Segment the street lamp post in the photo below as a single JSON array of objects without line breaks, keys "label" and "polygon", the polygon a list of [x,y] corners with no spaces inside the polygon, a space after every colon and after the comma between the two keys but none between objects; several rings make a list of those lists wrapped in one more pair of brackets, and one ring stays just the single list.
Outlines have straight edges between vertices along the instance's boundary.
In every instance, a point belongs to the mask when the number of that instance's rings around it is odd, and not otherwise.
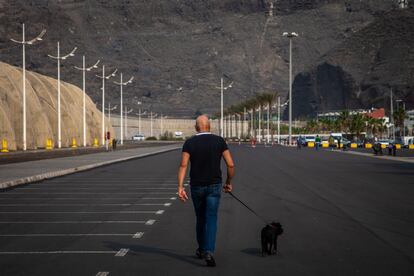
[{"label": "street lamp post", "polygon": [[73,57],[77,49],[77,47],[73,47],[75,48],[68,54],[63,56],[60,55],[60,42],[57,42],[57,56],[49,55],[48,56],[53,59],[57,60],[58,76],[58,148],[61,148],[61,94],[60,75],[60,64],[61,60],[65,60],[70,57]]},{"label": "street lamp post", "polygon": [[228,86],[224,86],[224,80],[222,76],[221,79],[221,84],[220,88],[221,92],[221,110],[220,127],[220,136],[223,137],[224,133],[224,90],[226,90],[233,87],[233,82],[231,82]]},{"label": "street lamp post", "polygon": [[120,82],[114,82],[115,84],[120,85],[120,92],[121,96],[120,103],[120,114],[121,118],[120,125],[121,131],[120,136],[121,141],[120,142],[122,146],[123,144],[123,106],[123,86],[130,84],[133,81],[134,77],[131,77],[127,82],[123,82],[123,73],[121,73],[120,76]]},{"label": "street lamp post", "polygon": [[141,107],[140,107],[142,103],[143,102],[139,101],[137,103],[139,107],[139,114],[138,112],[139,119],[138,123],[139,129],[139,134],[142,135],[141,128]]},{"label": "street lamp post", "polygon": [[293,32],[284,32],[283,35],[289,39],[289,144],[291,147],[292,143],[292,39],[299,36],[297,33]]},{"label": "street lamp post", "polygon": [[93,65],[90,67],[86,67],[85,62],[85,56],[84,54],[82,59],[83,61],[82,65],[83,64],[81,68],[76,66],[74,68],[78,70],[82,71],[83,75],[83,146],[86,147],[86,101],[86,71],[90,71],[93,69],[99,68],[97,66],[100,62],[99,60]]},{"label": "street lamp post", "polygon": [[130,109],[129,112],[126,105],[125,108],[125,112],[124,110],[125,114],[125,136],[128,137],[128,114],[132,112],[133,110],[134,109]]},{"label": "street lamp post", "polygon": [[102,76],[97,75],[95,76],[102,79],[102,120],[102,134],[101,132],[102,145],[105,145],[105,103],[105,80],[107,80],[116,75],[117,69],[115,69],[113,73],[106,76],[105,73],[105,65],[102,65]]},{"label": "street lamp post", "polygon": [[26,51],[25,49],[26,45],[33,45],[35,42],[42,41],[44,35],[45,35],[46,31],[44,28],[39,35],[33,39],[26,41],[25,34],[25,24],[22,24],[22,39],[21,41],[13,39],[10,40],[16,43],[22,44],[22,52],[23,60],[22,58],[23,89],[23,98],[22,96],[23,104],[23,150],[26,151],[27,149],[27,131],[26,127],[27,123],[26,118],[27,120],[26,109],[26,56]]}]

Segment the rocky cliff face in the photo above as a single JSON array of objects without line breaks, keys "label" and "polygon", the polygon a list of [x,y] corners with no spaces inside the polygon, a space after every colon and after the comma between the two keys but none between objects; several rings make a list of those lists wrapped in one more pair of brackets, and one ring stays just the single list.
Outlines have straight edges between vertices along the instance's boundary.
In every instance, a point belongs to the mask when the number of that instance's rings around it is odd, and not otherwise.
[{"label": "rocky cliff face", "polygon": [[[21,67],[21,49],[9,41],[10,37],[19,38],[21,31],[19,22],[27,22],[27,37],[35,34],[45,27],[48,31],[45,41],[28,49],[29,69],[56,77],[56,64],[46,56],[56,52],[56,42],[61,40],[62,52],[68,52],[74,45],[79,47],[77,56],[64,62],[62,66],[62,79],[77,85],[81,84],[81,73],[72,69],[81,64],[81,55],[85,53],[90,64],[101,58],[110,68],[119,68],[126,77],[135,76],[135,82],[125,89],[126,102],[133,108],[137,100],[143,101],[143,108],[178,116],[193,116],[195,112],[215,113],[219,106],[219,86],[221,75],[226,75],[226,81],[234,80],[234,88],[226,92],[225,103],[230,105],[258,93],[277,91],[283,96],[288,91],[288,41],[280,35],[285,31],[297,31],[300,36],[294,43],[294,73],[299,73],[309,68],[325,54],[371,23],[374,19],[393,7],[395,1],[385,0],[282,0],[274,1],[273,18],[269,14],[269,0],[182,0],[178,1],[162,0],[141,0],[137,1],[119,0],[0,0],[0,56],[2,60]],[[100,102],[100,83],[92,74],[88,74],[88,92],[95,102]],[[119,101],[119,88],[108,83],[108,97],[114,103]]]},{"label": "rocky cliff face", "polygon": [[[52,139],[55,145],[57,141],[57,80],[32,72],[26,72],[27,122],[27,145],[29,149],[44,148],[46,144],[46,139]],[[22,147],[22,128],[23,124],[22,103],[22,73],[21,69],[0,62],[0,139],[6,139],[9,144],[9,149],[14,150]],[[76,139],[78,144],[81,144],[83,115],[82,117],[83,92],[77,87],[62,81],[61,86],[61,90],[62,134],[62,146],[66,147],[70,146],[72,142],[72,137]],[[91,99],[88,97],[86,102],[87,140],[89,145],[93,144],[93,138],[98,138],[100,143],[101,131],[101,113],[95,106]]]},{"label": "rocky cliff face", "polygon": [[359,108],[384,107],[388,109],[390,105],[389,96],[392,87],[395,99],[402,99],[408,108],[414,108],[414,9],[394,10],[379,16],[370,24],[361,30],[356,32],[349,38],[322,57],[316,66],[297,75],[294,84],[294,103],[296,116],[303,117],[330,110],[348,108]]}]

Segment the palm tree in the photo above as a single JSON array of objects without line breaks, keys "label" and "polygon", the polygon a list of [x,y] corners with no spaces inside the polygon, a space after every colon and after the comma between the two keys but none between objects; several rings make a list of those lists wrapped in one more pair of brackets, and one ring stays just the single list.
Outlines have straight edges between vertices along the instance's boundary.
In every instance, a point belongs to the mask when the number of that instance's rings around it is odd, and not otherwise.
[{"label": "palm tree", "polygon": [[405,110],[401,108],[399,108],[393,113],[393,117],[395,125],[395,126],[399,128],[399,135],[402,136],[402,131],[404,128],[404,122],[408,117]]},{"label": "palm tree", "polygon": [[350,132],[355,134],[357,138],[359,138],[361,133],[363,132],[366,125],[367,118],[366,116],[359,113],[357,114],[356,114],[351,117],[350,128]]},{"label": "palm tree", "polygon": [[350,128],[351,117],[349,111],[347,110],[343,111],[342,111],[339,116],[338,121],[339,130],[342,131],[346,132],[345,133],[349,132]]}]

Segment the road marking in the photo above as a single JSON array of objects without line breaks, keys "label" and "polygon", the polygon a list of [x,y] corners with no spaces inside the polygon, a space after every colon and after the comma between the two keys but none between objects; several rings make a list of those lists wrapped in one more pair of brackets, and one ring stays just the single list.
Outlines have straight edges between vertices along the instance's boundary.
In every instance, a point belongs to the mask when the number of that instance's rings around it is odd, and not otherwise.
[{"label": "road marking", "polygon": [[28,251],[24,252],[14,251],[11,251],[7,252],[0,252],[0,255],[27,255],[32,254],[30,255],[43,254],[116,254],[120,251]]},{"label": "road marking", "polygon": [[33,207],[54,206],[169,206],[172,204],[170,203],[118,203],[120,204],[115,203],[111,203],[105,204],[106,203],[98,204],[91,204],[87,203],[83,204],[70,203],[66,204],[62,203],[63,204],[33,204],[27,203],[29,204],[0,204],[1,207],[8,207],[6,206],[15,207],[22,207],[29,206]]},{"label": "road marking", "polygon": [[97,236],[95,237],[108,236],[133,236],[135,239],[135,234],[142,233],[141,238],[143,234],[143,232],[138,232],[138,233],[132,234],[119,234],[115,233],[101,234],[0,234],[0,237],[81,237],[86,236],[86,237],[90,236],[92,237]]},{"label": "road marking", "polygon": [[102,193],[88,192],[72,193],[68,192],[56,193],[50,193],[46,192],[42,193],[19,193],[16,192],[12,193],[6,193],[2,195],[22,195],[26,194],[33,195],[108,195],[106,194],[113,195],[138,195],[145,194],[143,195],[150,194],[173,194],[170,192],[155,192],[149,193],[151,192],[139,193]]},{"label": "road marking", "polygon": [[178,199],[176,197],[166,198],[153,198],[150,197],[146,198],[140,198],[143,200],[164,200],[165,199],[174,200]]},{"label": "road marking", "polygon": [[137,233],[133,235],[134,240],[135,239],[138,239],[142,237],[144,234],[144,232],[137,232]]},{"label": "road marking", "polygon": [[152,225],[157,221],[153,219],[151,219],[147,221],[146,220],[145,225]]},{"label": "road marking", "polygon": [[109,272],[99,272],[95,275],[98,276],[108,276],[109,274]]},{"label": "road marking", "polygon": [[123,257],[128,253],[129,249],[125,248],[123,248],[119,250],[115,255],[117,257]]},{"label": "road marking", "polygon": [[[56,190],[94,190],[98,189],[96,187],[90,188],[79,188],[71,187],[65,188],[67,187],[61,188],[63,187],[58,188],[40,187],[42,188],[36,187],[38,188],[21,188],[17,189],[20,191],[21,190]],[[140,187],[138,188],[134,187],[136,188],[131,188],[121,189],[125,191],[126,190],[176,190],[176,188],[162,187]],[[115,190],[113,191],[121,190],[118,187],[116,188],[98,188],[101,190]]]},{"label": "road marking", "polygon": [[148,221],[0,221],[0,224],[147,224]]},{"label": "road marking", "polygon": [[141,213],[146,214],[153,214],[153,213],[157,214],[161,214],[165,211],[163,210],[159,210],[155,211],[49,211],[45,212],[27,211],[4,211],[0,212],[0,214],[137,214]]}]

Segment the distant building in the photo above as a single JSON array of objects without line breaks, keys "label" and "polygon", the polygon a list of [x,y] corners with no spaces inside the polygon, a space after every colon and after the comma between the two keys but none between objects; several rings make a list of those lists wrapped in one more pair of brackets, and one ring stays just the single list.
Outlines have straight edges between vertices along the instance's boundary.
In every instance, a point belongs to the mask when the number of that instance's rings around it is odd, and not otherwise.
[{"label": "distant building", "polygon": [[[377,109],[373,108],[372,109],[364,110],[365,109],[348,110],[350,115],[363,114],[367,116],[368,117],[378,119],[384,119],[384,123],[387,124],[389,123],[389,119],[390,118],[385,115],[385,108],[381,108]],[[318,119],[324,119],[335,120],[339,118],[341,113],[345,110],[340,110],[338,111],[332,111],[323,113],[319,113],[317,116]]]},{"label": "distant building", "polygon": [[409,5],[408,0],[398,0],[398,4],[399,8],[404,9],[409,7]]},{"label": "distant building", "polygon": [[407,117],[404,121],[404,126],[405,124],[406,129],[408,129],[407,137],[408,136],[414,136],[414,110],[408,110],[406,111]]}]

